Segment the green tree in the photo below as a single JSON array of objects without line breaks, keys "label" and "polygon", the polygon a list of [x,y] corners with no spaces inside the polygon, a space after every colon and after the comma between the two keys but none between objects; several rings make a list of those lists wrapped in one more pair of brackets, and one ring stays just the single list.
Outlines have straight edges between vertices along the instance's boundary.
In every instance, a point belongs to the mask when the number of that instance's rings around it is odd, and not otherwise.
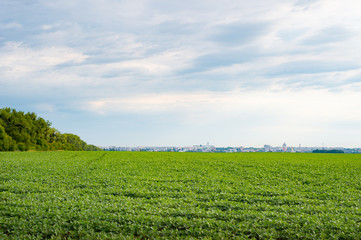
[{"label": "green tree", "polygon": [[0,151],[13,151],[17,149],[17,147],[15,141],[9,136],[7,134],[3,126],[0,123]]},{"label": "green tree", "polygon": [[79,151],[88,150],[92,151],[101,149],[93,145],[89,145],[78,136],[73,134],[62,134],[56,129],[51,127],[51,123],[38,116],[34,113],[26,113],[9,108],[0,109],[0,123],[1,127],[0,131],[0,151],[8,151],[21,150],[19,151],[36,150],[44,151],[51,150],[68,150]]}]

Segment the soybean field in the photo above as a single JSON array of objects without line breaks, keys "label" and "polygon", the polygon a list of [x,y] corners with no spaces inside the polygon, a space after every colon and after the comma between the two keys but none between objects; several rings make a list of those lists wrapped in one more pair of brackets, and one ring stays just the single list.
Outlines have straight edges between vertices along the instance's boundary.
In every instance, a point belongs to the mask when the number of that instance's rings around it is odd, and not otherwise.
[{"label": "soybean field", "polygon": [[265,153],[165,153],[143,152],[0,152],[0,239],[361,239],[361,155],[343,154]]}]

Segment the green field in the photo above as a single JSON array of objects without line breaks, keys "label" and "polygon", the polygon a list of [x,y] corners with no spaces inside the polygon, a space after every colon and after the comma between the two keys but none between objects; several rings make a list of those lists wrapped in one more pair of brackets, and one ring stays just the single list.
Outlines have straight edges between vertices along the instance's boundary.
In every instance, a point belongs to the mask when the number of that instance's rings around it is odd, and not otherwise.
[{"label": "green field", "polygon": [[212,153],[153,153],[131,152],[11,152],[0,154],[0,239],[159,239],[192,238],[201,239],[361,239],[361,155],[331,154],[253,153],[218,154]]}]

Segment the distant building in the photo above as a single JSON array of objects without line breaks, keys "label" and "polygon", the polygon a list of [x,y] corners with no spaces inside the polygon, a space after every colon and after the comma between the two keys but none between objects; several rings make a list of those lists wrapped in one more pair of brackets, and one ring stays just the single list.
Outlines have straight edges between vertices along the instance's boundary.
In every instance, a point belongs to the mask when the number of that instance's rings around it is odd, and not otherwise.
[{"label": "distant building", "polygon": [[269,145],[264,145],[264,151],[266,152],[270,152],[271,150],[271,146]]},{"label": "distant building", "polygon": [[287,152],[287,146],[285,142],[282,146],[282,150],[283,152]]}]

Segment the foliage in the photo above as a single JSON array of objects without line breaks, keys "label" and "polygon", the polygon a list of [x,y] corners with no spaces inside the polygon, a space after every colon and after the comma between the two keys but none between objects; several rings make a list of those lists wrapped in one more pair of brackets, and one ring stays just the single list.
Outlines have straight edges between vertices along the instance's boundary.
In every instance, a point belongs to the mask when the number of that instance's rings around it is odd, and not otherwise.
[{"label": "foliage", "polygon": [[157,153],[135,152],[16,152],[14,153],[0,153],[0,239],[361,239],[361,155],[269,153],[236,153],[228,154],[206,153]]},{"label": "foliage", "polygon": [[4,108],[0,110],[0,151],[13,151],[18,150],[22,151],[33,150],[39,150],[43,151],[50,150],[102,150],[92,145],[88,145],[77,136],[72,134],[62,134],[54,128],[51,128],[51,123],[38,116],[34,113],[25,113],[21,111],[17,111],[14,109]]},{"label": "foliage", "polygon": [[0,151],[13,151],[17,149],[16,142],[9,136],[7,134],[4,128],[0,122]]},{"label": "foliage", "polygon": [[313,150],[312,153],[344,153],[344,151],[342,150],[333,149],[329,150],[325,150],[315,149],[317,150]]}]

